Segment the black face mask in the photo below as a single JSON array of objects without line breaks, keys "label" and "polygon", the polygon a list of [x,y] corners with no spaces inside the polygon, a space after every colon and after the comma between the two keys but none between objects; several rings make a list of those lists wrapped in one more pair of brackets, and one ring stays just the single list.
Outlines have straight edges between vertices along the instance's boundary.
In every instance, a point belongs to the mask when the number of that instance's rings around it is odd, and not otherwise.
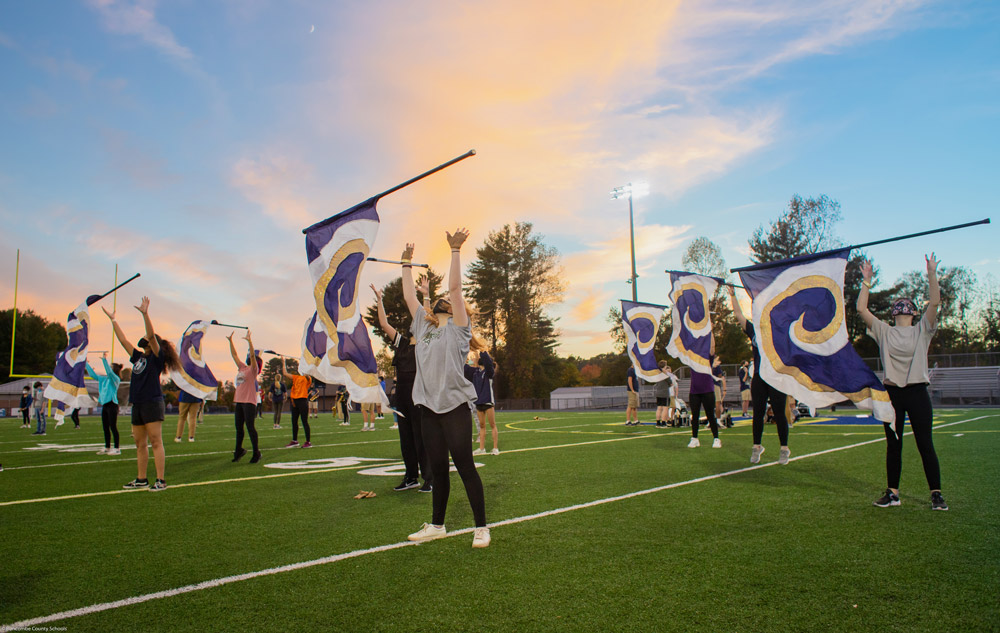
[{"label": "black face mask", "polygon": [[443,313],[447,314],[451,312],[451,307],[450,302],[444,299],[440,299],[433,305],[432,311],[434,314]]}]

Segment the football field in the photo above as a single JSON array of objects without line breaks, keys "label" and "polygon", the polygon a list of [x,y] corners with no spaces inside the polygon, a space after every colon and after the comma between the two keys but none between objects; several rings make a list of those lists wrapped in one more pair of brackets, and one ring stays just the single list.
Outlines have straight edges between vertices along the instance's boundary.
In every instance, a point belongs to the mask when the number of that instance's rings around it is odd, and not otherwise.
[{"label": "football field", "polygon": [[[398,435],[385,419],[375,432],[360,432],[360,415],[342,428],[327,414],[312,422],[312,448],[282,448],[291,438],[290,419],[273,431],[269,417],[258,421],[263,461],[231,463],[234,434],[232,416],[206,416],[194,442],[173,443],[176,415],[165,421],[168,490],[121,490],[135,475],[135,449],[122,418],[122,456],[95,455],[104,442],[98,417],[85,417],[79,431],[66,424],[39,438],[7,418],[0,429],[0,629],[88,631],[870,631],[998,631],[1000,619],[1000,410],[943,408],[935,413],[935,440],[949,512],[933,512],[913,437],[905,438],[900,507],[881,509],[870,504],[885,488],[883,428],[848,414],[800,421],[790,433],[791,463],[779,466],[775,427],[765,428],[763,460],[755,467],[749,463],[751,436],[748,421],[721,432],[722,448],[713,449],[707,428],[700,449],[687,449],[691,429],[624,427],[622,412],[500,412],[500,455],[477,456],[493,538],[487,550],[471,549],[473,518],[458,475],[453,473],[445,539],[417,545],[405,539],[431,517],[431,494],[392,491],[401,478]],[[353,499],[360,490],[375,490],[375,498]]]}]

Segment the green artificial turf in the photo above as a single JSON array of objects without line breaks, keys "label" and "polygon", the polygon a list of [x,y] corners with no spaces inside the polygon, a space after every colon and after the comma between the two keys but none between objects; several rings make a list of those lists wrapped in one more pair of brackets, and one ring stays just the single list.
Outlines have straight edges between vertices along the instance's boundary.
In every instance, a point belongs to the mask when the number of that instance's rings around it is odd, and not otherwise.
[{"label": "green artificial turf", "polygon": [[[884,490],[884,440],[814,456],[807,455],[885,437],[878,426],[798,424],[791,434],[792,457],[807,456],[780,467],[774,427],[765,430],[763,468],[749,469],[750,429],[746,424],[722,431],[723,448],[710,449],[711,434],[703,428],[701,449],[688,449],[689,430],[623,427],[621,412],[500,413],[502,455],[477,456],[485,489],[488,520],[494,523],[714,475],[724,476],[493,528],[490,548],[474,551],[470,534],[350,558],[40,624],[72,631],[757,631],[994,631],[1000,629],[1000,467],[1000,412],[993,410],[938,410],[935,437],[949,512],[930,512],[926,482],[912,436],[905,439],[901,507],[878,510],[870,502]],[[398,436],[386,419],[373,434],[338,426],[328,414],[313,423],[313,449],[285,449],[290,429],[272,430],[270,420],[259,420],[263,463],[231,463],[234,432],[230,416],[207,416],[194,443],[166,441],[168,490],[117,493],[135,474],[135,447],[114,458],[93,454],[103,443],[99,418],[84,418],[81,431],[65,425],[38,439],[9,419],[0,424],[0,626],[65,611],[404,541],[430,517],[431,494],[392,491],[401,477],[363,475],[358,470],[399,463]],[[453,473],[447,524],[449,531],[472,527],[472,516],[458,475]],[[336,467],[320,464],[303,471],[266,468],[263,464],[361,456],[384,461]],[[87,452],[28,451],[42,444],[89,445]],[[353,500],[360,489],[377,491],[374,499]],[[177,418],[165,423],[171,437]]]}]

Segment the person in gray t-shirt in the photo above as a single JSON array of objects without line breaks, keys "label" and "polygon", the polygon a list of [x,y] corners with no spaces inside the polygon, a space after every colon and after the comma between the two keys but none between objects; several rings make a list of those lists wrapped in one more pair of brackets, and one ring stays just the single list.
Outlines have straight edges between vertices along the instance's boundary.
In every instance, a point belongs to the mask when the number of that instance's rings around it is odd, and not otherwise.
[{"label": "person in gray t-shirt", "polygon": [[893,304],[891,313],[895,324],[891,326],[874,316],[868,309],[868,299],[873,271],[871,263],[866,260],[862,265],[863,282],[857,302],[857,309],[868,328],[868,334],[878,342],[885,373],[883,382],[895,411],[896,429],[884,423],[887,442],[886,449],[887,490],[873,505],[880,507],[899,506],[900,502],[898,489],[901,476],[904,421],[907,416],[922,460],[926,478],[931,492],[931,510],[949,510],[941,493],[940,470],[932,438],[932,406],[928,390],[927,353],[931,338],[937,327],[937,313],[940,302],[940,290],[937,277],[938,262],[933,254],[925,258],[929,287],[929,303],[922,317],[915,323],[917,312],[916,304],[909,298],[899,298]]},{"label": "person in gray t-shirt", "polygon": [[487,547],[490,542],[490,533],[486,523],[483,487],[472,453],[471,411],[476,395],[474,385],[464,377],[465,362],[473,338],[469,310],[462,294],[462,281],[460,249],[470,233],[465,229],[459,229],[453,234],[447,233],[451,254],[447,298],[439,298],[433,305],[429,314],[418,300],[412,274],[413,244],[408,243],[402,255],[402,285],[404,298],[412,318],[411,330],[415,339],[416,374],[412,392],[413,403],[421,409],[421,430],[433,478],[432,521],[408,537],[410,541],[424,541],[444,537],[446,533],[444,522],[450,490],[449,453],[462,480],[472,509],[476,527],[472,547]]}]

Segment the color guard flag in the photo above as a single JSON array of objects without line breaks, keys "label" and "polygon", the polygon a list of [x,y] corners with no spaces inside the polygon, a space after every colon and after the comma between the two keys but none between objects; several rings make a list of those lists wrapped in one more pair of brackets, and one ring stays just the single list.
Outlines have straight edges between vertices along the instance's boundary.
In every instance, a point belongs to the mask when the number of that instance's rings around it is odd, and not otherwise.
[{"label": "color guard flag", "polygon": [[44,396],[49,399],[64,403],[70,409],[97,406],[97,402],[90,396],[84,382],[90,327],[88,304],[84,302],[68,315],[67,321],[68,347],[57,355],[53,377],[45,389]]},{"label": "color guard flag", "polygon": [[[375,402],[388,406],[388,399],[381,388],[375,358],[366,324],[362,319],[358,301],[362,269],[377,235],[379,218],[376,208],[377,198],[373,198],[306,229],[306,247],[308,264],[313,283],[316,312],[307,322],[303,338],[302,372],[329,384],[345,384],[352,400],[359,403]],[[325,344],[320,343],[320,333],[326,336]]]},{"label": "color guard flag", "polygon": [[666,375],[660,371],[653,350],[659,323],[665,311],[664,307],[655,305],[621,300],[622,320],[627,340],[627,353],[632,362],[638,376],[648,382],[657,382],[664,379]]},{"label": "color guard flag", "polygon": [[752,321],[761,358],[760,375],[770,385],[812,407],[822,407],[848,399],[860,408],[871,409],[876,419],[894,425],[895,417],[886,389],[849,343],[846,327],[844,297],[844,275],[851,248],[770,263],[740,271],[741,281],[752,297]]},{"label": "color guard flag", "polygon": [[202,356],[202,345],[203,339],[211,323],[204,320],[199,320],[191,323],[183,334],[179,347],[181,370],[169,370],[170,377],[179,388],[198,399],[207,400],[215,400],[217,396],[218,381],[205,362]]},{"label": "color guard flag", "polygon": [[708,301],[714,296],[720,280],[715,278],[687,272],[670,271],[671,283],[670,298],[673,303],[672,314],[672,332],[666,351],[696,372],[711,374],[711,361],[712,325]]}]

